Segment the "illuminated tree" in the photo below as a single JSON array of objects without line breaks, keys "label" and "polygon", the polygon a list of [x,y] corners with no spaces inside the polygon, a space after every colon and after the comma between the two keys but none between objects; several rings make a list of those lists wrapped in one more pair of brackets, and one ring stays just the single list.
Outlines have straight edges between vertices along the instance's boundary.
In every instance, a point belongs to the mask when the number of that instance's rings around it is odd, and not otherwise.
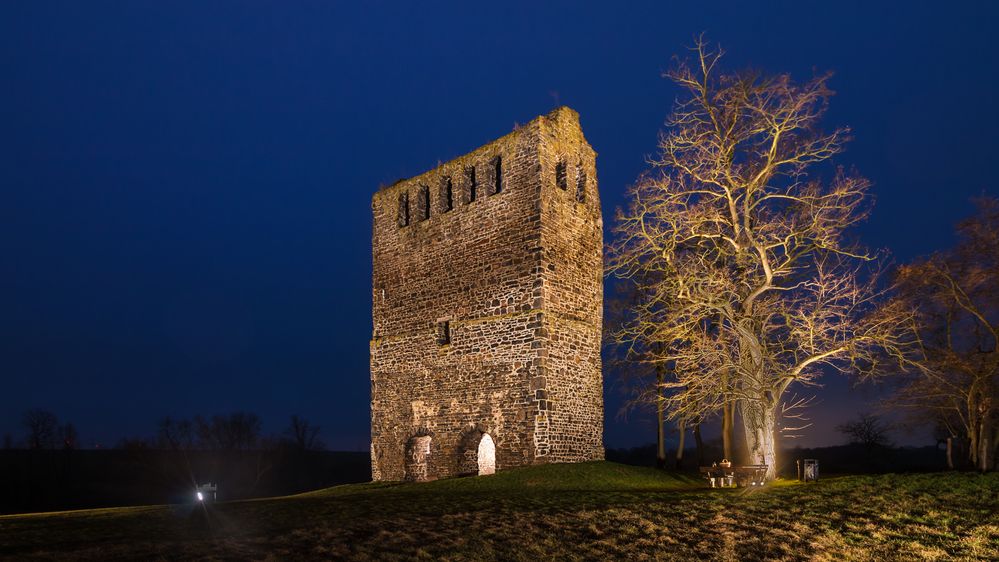
[{"label": "illuminated tree", "polygon": [[846,240],[846,231],[867,217],[867,179],[838,169],[822,180],[820,166],[842,151],[848,131],[842,128],[826,133],[817,128],[831,95],[825,74],[798,85],[787,75],[767,76],[753,72],[719,75],[717,66],[722,53],[697,42],[695,64],[681,62],[667,75],[683,90],[660,141],[660,155],[650,163],[654,167],[629,190],[629,207],[619,211],[608,253],[608,272],[635,285],[643,296],[611,338],[632,353],[633,360],[666,365],[672,376],[660,385],[671,419],[691,419],[719,412],[737,402],[752,462],[768,465],[768,477],[775,476],[777,423],[790,387],[815,386],[822,371],[852,371],[871,368],[879,358],[901,358],[901,328],[909,319],[902,306],[880,306],[874,257]]},{"label": "illuminated tree", "polygon": [[900,268],[898,300],[918,311],[922,357],[916,369],[910,369],[897,378],[898,392],[889,403],[894,407],[910,409],[916,418],[945,427],[949,438],[959,437],[967,440],[968,460],[982,471],[995,467],[995,452],[999,434],[999,294],[996,289],[999,285],[999,201],[992,199],[978,200],[978,214],[958,225],[959,242],[954,249],[931,256]]},{"label": "illuminated tree", "polygon": [[[664,355],[658,343],[637,332],[644,324],[635,322],[634,313],[641,311],[648,316],[655,305],[645,301],[648,297],[641,290],[650,285],[647,278],[643,283],[635,283],[633,278],[631,283],[619,283],[615,286],[616,292],[615,297],[608,300],[608,309],[605,317],[606,339],[613,350],[609,364],[622,383],[622,388],[630,397],[623,403],[621,415],[635,409],[651,409],[656,419],[656,463],[658,468],[666,468],[668,464],[665,439],[667,416],[667,392],[675,392],[675,388],[667,387],[666,382],[674,377],[665,361],[659,361]],[[681,468],[687,426],[692,426],[697,446],[698,462],[703,462],[703,442],[700,436],[700,424],[704,419],[704,415],[689,418],[676,419],[678,442],[674,467]],[[731,422],[727,429],[723,426],[725,458],[731,458]]]}]

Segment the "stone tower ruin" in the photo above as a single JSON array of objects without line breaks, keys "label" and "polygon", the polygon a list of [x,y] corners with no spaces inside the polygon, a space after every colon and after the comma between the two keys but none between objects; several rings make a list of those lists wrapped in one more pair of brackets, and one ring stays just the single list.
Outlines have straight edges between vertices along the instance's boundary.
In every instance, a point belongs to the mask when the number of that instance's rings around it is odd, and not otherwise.
[{"label": "stone tower ruin", "polygon": [[563,106],[476,150],[422,174],[381,189],[373,196],[373,338],[370,343],[372,474],[374,480],[424,480],[469,474],[485,474],[515,466],[603,459],[603,403],[600,349],[602,316],[602,221],[596,180],[595,153],[584,138],[576,112]]}]

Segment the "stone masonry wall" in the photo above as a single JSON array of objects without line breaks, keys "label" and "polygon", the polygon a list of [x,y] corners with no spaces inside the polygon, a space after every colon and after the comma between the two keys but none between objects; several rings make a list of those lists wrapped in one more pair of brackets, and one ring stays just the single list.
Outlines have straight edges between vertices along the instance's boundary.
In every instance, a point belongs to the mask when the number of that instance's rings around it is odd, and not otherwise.
[{"label": "stone masonry wall", "polygon": [[[423,174],[379,190],[373,198],[373,337],[371,344],[372,473],[375,480],[429,479],[477,472],[476,448],[487,432],[495,443],[496,469],[545,462],[571,462],[602,458],[602,389],[599,354],[602,293],[601,223],[593,152],[583,137],[574,111],[562,107],[483,147]],[[555,166],[566,159],[566,180],[557,186]],[[581,197],[577,201],[578,170],[586,173]]]},{"label": "stone masonry wall", "polygon": [[575,119],[542,120],[542,140],[539,152],[542,165],[542,267],[546,341],[547,406],[552,460],[559,462],[572,462],[602,458],[603,396],[600,353],[603,299],[602,222],[596,180],[595,153],[586,141],[578,124],[578,115]]}]

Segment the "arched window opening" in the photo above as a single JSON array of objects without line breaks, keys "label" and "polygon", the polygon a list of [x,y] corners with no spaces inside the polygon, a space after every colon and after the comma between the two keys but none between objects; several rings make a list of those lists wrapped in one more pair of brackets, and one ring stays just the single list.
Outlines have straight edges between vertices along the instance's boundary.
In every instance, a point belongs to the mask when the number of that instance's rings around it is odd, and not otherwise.
[{"label": "arched window opening", "polygon": [[489,434],[484,433],[479,443],[478,450],[478,475],[487,475],[494,474],[496,470],[495,451],[495,443]]},{"label": "arched window opening", "polygon": [[428,466],[430,454],[432,438],[428,435],[412,437],[407,443],[405,454],[405,480],[418,482],[427,481],[429,478],[429,470]]}]

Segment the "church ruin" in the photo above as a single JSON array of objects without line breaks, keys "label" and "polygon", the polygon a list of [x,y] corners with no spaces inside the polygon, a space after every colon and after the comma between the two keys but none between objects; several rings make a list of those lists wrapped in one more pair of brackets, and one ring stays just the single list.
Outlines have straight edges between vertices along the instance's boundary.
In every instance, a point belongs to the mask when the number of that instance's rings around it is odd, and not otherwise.
[{"label": "church ruin", "polygon": [[595,153],[584,138],[576,112],[564,106],[521,127],[507,135],[425,173],[380,189],[373,197],[373,337],[370,343],[372,474],[374,480],[424,480],[470,474],[487,474],[515,466],[603,459],[603,401],[600,351],[602,316],[602,221],[596,180]]}]

